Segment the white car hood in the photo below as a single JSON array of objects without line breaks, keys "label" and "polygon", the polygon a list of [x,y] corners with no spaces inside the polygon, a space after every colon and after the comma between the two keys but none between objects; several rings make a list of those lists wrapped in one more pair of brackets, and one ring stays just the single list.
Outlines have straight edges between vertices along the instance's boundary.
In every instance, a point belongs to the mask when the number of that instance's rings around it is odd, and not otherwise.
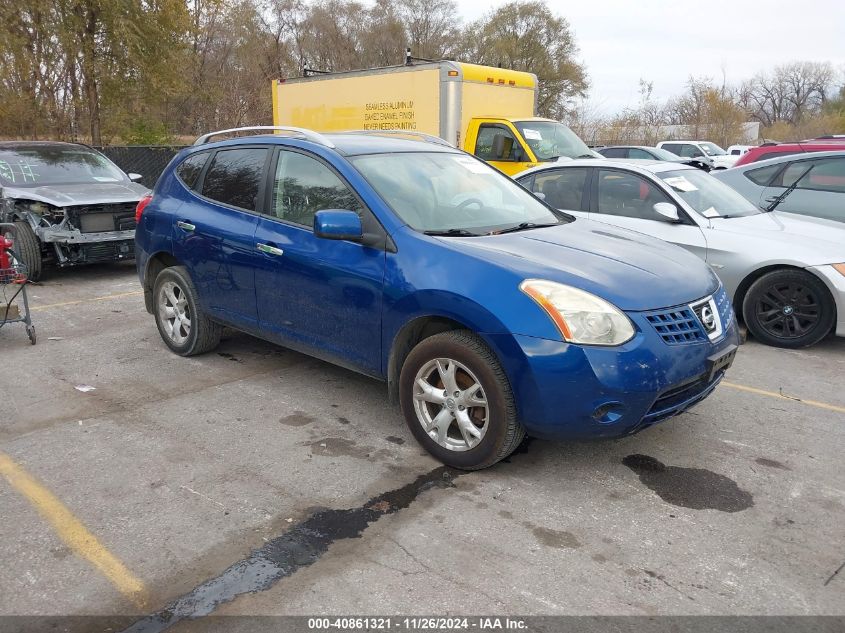
[{"label": "white car hood", "polygon": [[129,182],[125,183],[93,183],[32,187],[2,187],[2,197],[46,203],[58,207],[78,206],[100,204],[138,202],[148,190],[144,186]]},{"label": "white car hood", "polygon": [[[769,243],[782,244],[783,254],[792,258],[798,257],[807,261],[809,265],[820,265],[845,262],[845,224],[840,222],[774,211],[736,218],[714,218],[710,220],[711,228],[720,232],[728,232],[753,238],[756,243],[761,238]],[[751,241],[748,248],[756,248]]]}]

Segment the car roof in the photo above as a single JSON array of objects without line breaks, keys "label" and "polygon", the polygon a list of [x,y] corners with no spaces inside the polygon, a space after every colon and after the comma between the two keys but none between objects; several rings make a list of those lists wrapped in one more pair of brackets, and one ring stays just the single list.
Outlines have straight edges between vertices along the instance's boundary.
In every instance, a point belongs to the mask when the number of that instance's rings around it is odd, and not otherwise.
[{"label": "car roof", "polygon": [[[763,167],[791,161],[816,159],[830,157],[845,157],[845,148],[839,150],[808,152],[784,155],[748,163],[739,166],[733,169],[744,170]],[[772,146],[775,147],[783,147],[781,146]]]},{"label": "car roof", "polygon": [[609,146],[604,146],[599,149],[634,149],[653,150],[658,148],[652,146],[642,145],[607,145]]},{"label": "car roof", "polygon": [[558,168],[579,167],[619,168],[646,174],[655,174],[667,171],[686,170],[697,170],[697,168],[687,164],[664,161],[645,159],[611,158],[603,159],[580,159],[554,162],[545,164],[516,174],[515,178],[519,179],[530,174]]},{"label": "car roof", "polygon": [[372,132],[347,132],[323,134],[319,136],[332,145],[324,145],[308,138],[277,134],[255,134],[194,145],[192,149],[222,147],[256,142],[282,145],[301,146],[305,144],[311,144],[332,149],[345,156],[386,153],[430,152],[451,153],[460,153],[458,149],[441,140],[413,133],[391,132],[380,133]]}]

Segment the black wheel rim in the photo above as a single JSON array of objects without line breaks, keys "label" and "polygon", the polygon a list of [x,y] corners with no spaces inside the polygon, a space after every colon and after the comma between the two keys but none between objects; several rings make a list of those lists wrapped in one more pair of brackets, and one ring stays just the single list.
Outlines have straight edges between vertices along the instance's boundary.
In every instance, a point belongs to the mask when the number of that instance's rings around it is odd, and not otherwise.
[{"label": "black wheel rim", "polygon": [[821,308],[819,300],[813,289],[798,282],[785,282],[774,284],[768,287],[757,300],[755,308],[756,321],[764,331],[774,337],[781,339],[797,339],[807,335],[815,329],[821,317]]}]

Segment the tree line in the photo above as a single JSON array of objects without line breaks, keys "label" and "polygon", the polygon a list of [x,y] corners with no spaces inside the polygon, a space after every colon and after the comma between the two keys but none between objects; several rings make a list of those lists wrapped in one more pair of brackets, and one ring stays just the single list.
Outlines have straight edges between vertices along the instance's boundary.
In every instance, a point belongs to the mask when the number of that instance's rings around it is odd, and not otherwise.
[{"label": "tree line", "polygon": [[574,33],[566,18],[551,11],[542,0],[513,1],[471,23],[462,21],[455,0],[28,0],[24,3],[0,2],[0,137],[84,140],[98,145],[107,143],[158,144],[198,135],[208,130],[272,122],[270,79],[299,76],[304,68],[335,71],[401,64],[406,46],[418,58],[459,60],[537,73],[540,82],[538,114],[570,123],[585,140],[619,141],[650,141],[662,124],[684,124],[695,130],[706,128],[716,142],[729,142],[743,121],[756,120],[764,126],[764,136],[785,140],[819,133],[845,133],[845,95],[842,75],[828,63],[798,62],[771,69],[735,86],[717,85],[712,79],[691,77],[684,93],[661,103],[653,98],[651,83],[642,80],[640,104],[611,116],[599,116],[585,99],[588,87],[587,67],[580,59]]},{"label": "tree line", "polygon": [[299,76],[304,68],[333,71],[401,64],[407,46],[419,58],[461,60],[534,72],[540,78],[539,112],[550,117],[562,119],[587,89],[586,68],[576,60],[578,53],[570,24],[539,1],[508,3],[473,23],[463,23],[454,0],[318,0],[310,3],[302,0],[27,0],[26,4],[4,3],[0,7],[0,137],[80,139],[97,144],[117,142],[146,144],[166,142],[182,135],[196,135],[211,129],[272,122],[270,79]]},{"label": "tree line", "polygon": [[684,92],[661,102],[653,97],[653,83],[640,79],[640,103],[611,116],[600,115],[587,101],[582,101],[574,111],[571,122],[573,127],[585,140],[598,144],[653,144],[666,139],[666,126],[679,126],[679,136],[690,138],[707,138],[725,147],[742,141],[744,122],[760,122],[760,140],[798,140],[826,134],[845,134],[845,76],[828,62],[796,61],[771,68],[735,85],[718,84],[710,77],[689,77]]}]

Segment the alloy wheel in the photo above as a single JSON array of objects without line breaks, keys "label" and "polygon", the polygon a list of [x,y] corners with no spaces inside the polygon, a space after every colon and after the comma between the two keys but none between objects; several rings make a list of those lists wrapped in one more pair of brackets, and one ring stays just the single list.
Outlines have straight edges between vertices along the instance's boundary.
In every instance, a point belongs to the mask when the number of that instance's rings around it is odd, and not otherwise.
[{"label": "alloy wheel", "polygon": [[191,319],[190,310],[185,293],[179,285],[169,280],[162,284],[159,290],[158,303],[159,316],[166,335],[175,345],[184,345],[191,333]]}]

